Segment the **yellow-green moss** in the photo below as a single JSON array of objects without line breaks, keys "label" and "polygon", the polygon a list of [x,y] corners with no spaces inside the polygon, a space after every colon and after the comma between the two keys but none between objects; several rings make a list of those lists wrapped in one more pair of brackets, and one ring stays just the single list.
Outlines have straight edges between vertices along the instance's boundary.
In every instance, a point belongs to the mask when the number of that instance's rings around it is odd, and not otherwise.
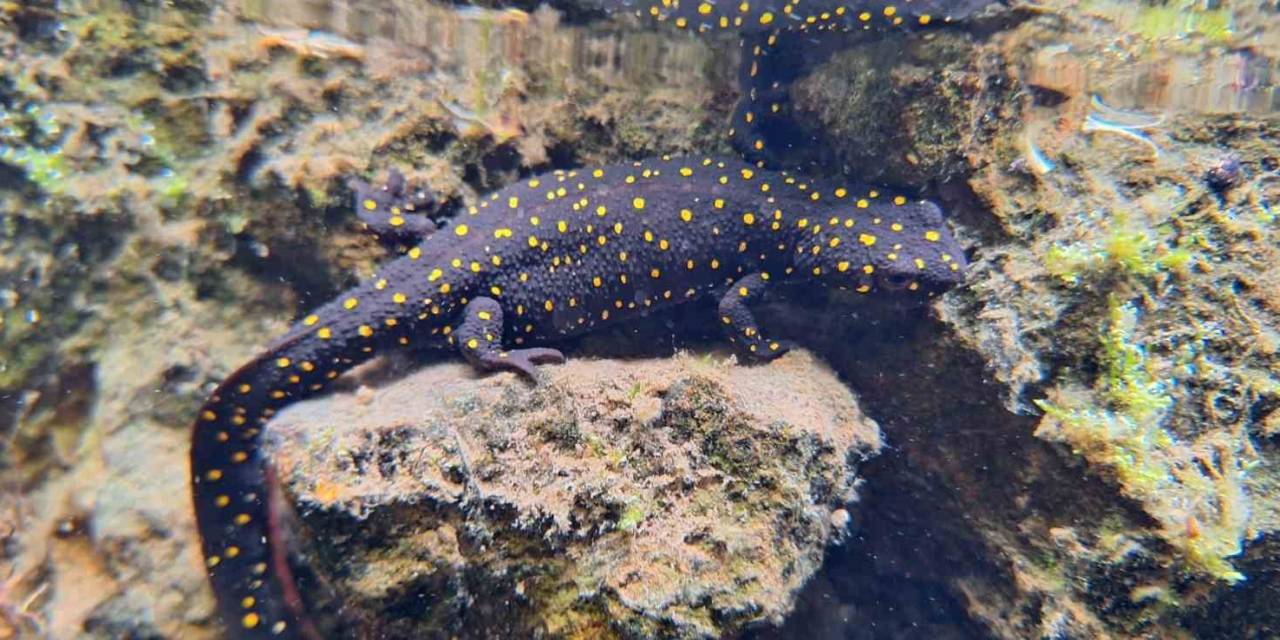
[{"label": "yellow-green moss", "polygon": [[1112,472],[1125,495],[1137,500],[1161,523],[1160,535],[1181,551],[1188,568],[1231,583],[1245,578],[1226,559],[1240,552],[1249,505],[1241,483],[1245,471],[1235,450],[1239,444],[1220,437],[1185,443],[1162,426],[1173,401],[1167,387],[1151,371],[1144,345],[1136,340],[1137,311],[1114,294],[1108,297],[1108,314],[1100,334],[1100,373],[1092,390],[1060,388],[1036,403],[1045,413],[1036,435],[1068,443],[1076,453]]}]

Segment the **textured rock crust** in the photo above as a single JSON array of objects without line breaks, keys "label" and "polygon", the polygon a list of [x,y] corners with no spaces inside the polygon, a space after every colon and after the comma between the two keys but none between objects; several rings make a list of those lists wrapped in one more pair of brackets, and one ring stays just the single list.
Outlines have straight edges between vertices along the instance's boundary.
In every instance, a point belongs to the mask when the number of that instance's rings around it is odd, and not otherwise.
[{"label": "textured rock crust", "polygon": [[842,539],[857,481],[854,465],[880,449],[880,432],[830,370],[802,351],[763,366],[742,366],[718,356],[629,361],[579,359],[544,369],[545,379],[535,387],[509,374],[478,377],[460,363],[429,367],[377,389],[365,388],[292,406],[272,422],[273,448],[285,486],[302,515],[302,528],[315,543],[307,562],[327,577],[357,618],[373,619],[378,637],[537,635],[549,637],[721,637],[755,621],[778,621],[791,610],[795,594],[821,564],[827,545]]}]

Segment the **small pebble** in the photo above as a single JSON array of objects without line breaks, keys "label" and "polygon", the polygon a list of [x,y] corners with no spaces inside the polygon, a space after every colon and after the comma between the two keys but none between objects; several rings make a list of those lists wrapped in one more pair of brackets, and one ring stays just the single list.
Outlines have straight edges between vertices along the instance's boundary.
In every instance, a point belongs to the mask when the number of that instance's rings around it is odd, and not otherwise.
[{"label": "small pebble", "polygon": [[842,508],[831,511],[830,517],[830,521],[833,526],[838,529],[843,529],[847,527],[851,519],[849,512]]},{"label": "small pebble", "polygon": [[1243,170],[1238,160],[1230,156],[1223,156],[1206,172],[1205,180],[1209,187],[1219,193],[1225,192],[1238,184],[1242,178]]}]

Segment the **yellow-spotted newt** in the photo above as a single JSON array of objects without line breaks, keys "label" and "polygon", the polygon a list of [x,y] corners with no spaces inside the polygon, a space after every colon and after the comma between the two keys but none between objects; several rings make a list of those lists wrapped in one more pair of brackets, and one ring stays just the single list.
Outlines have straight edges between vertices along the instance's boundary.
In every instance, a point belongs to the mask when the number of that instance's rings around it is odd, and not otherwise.
[{"label": "yellow-spotted newt", "polygon": [[967,263],[936,205],[863,187],[808,180],[725,158],[665,158],[540,175],[490,194],[439,228],[419,213],[429,198],[408,188],[397,173],[380,189],[354,182],[356,208],[364,222],[385,235],[423,239],[368,280],[309,314],[256,358],[223,381],[200,410],[192,432],[193,495],[205,561],[228,632],[235,637],[303,637],[309,626],[280,541],[271,491],[271,467],[259,448],[267,422],[284,406],[320,392],[346,370],[384,350],[403,345],[455,350],[482,371],[512,371],[533,378],[537,365],[563,362],[563,354],[547,345],[562,338],[708,295],[719,297],[718,318],[730,340],[745,356],[767,360],[785,353],[787,345],[762,331],[748,307],[776,283],[835,287],[869,295],[888,290],[924,297],[959,283]]},{"label": "yellow-spotted newt", "polygon": [[726,31],[741,33],[770,31],[792,28],[809,31],[849,31],[902,27],[925,26],[959,20],[1001,0],[688,0],[644,0],[637,2],[626,0],[586,0],[587,5],[597,5],[606,10],[630,10],[640,17],[674,24],[678,28],[704,33]]}]

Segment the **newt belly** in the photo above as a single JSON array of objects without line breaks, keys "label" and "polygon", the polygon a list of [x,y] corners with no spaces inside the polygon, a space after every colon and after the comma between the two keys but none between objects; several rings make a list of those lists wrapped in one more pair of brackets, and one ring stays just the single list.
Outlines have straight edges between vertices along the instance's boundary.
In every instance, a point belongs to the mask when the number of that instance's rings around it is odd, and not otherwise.
[{"label": "newt belly", "polygon": [[480,370],[512,370],[532,377],[538,364],[563,361],[560,353],[544,344],[706,295],[719,297],[718,316],[729,338],[744,355],[768,360],[785,352],[786,345],[761,331],[748,307],[776,282],[838,287],[869,295],[888,290],[928,297],[954,285],[963,277],[966,260],[935,205],[862,187],[812,181],[721,158],[669,158],[540,175],[487,196],[440,229],[413,212],[422,204],[397,177],[380,190],[358,184],[355,203],[362,218],[384,230],[426,237],[371,278],[306,316],[260,355],[221,383],[201,409],[193,428],[191,458],[193,496],[206,564],[228,631],[236,637],[296,637],[306,634],[306,617],[289,573],[268,501],[270,465],[261,453],[262,428],[281,407],[318,393],[343,372],[389,348],[407,345],[455,349]]}]

